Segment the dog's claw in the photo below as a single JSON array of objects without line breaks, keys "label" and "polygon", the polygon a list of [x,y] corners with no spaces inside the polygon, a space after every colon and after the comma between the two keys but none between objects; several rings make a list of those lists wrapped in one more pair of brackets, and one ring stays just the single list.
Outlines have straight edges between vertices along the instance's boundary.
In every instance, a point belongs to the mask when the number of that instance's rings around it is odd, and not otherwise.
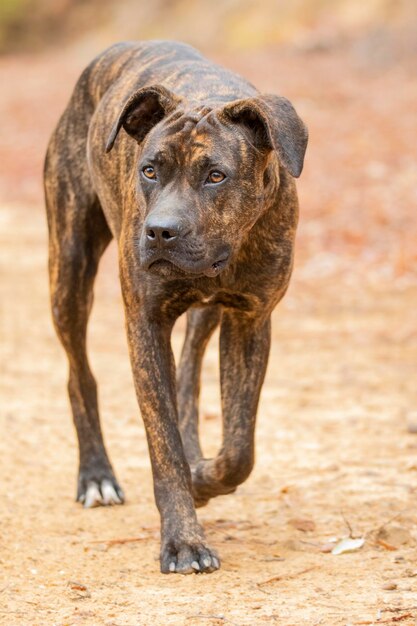
[{"label": "dog's claw", "polygon": [[103,480],[101,484],[102,500],[104,505],[108,505],[121,504],[122,500],[112,483],[108,480]]},{"label": "dog's claw", "polygon": [[85,493],[79,494],[78,501],[84,505],[84,508],[92,508],[100,506],[110,506],[124,503],[124,495],[121,489],[115,485],[108,479],[103,479],[100,484],[95,481],[89,481]]},{"label": "dog's claw", "polygon": [[184,544],[176,549],[172,547],[166,552],[161,554],[161,571],[164,573],[175,573],[185,575],[199,573],[210,573],[220,568],[219,559],[207,548],[203,545],[193,545]]},{"label": "dog's claw", "polygon": [[96,483],[89,483],[85,496],[84,503],[84,508],[93,508],[100,505],[104,503],[103,502],[102,496],[98,487]]}]

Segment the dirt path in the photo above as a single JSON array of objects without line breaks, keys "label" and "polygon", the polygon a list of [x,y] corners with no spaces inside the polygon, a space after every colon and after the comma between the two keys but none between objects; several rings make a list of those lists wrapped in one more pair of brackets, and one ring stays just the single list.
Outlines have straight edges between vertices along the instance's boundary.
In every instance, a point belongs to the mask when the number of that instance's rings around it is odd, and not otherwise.
[{"label": "dirt path", "polygon": [[[0,112],[4,121],[0,189],[2,193],[0,246],[2,297],[0,328],[2,344],[0,470],[0,624],[40,626],[263,625],[416,624],[417,615],[417,435],[407,432],[407,423],[417,423],[416,362],[417,355],[416,239],[415,135],[410,130],[417,105],[417,84],[411,67],[388,64],[384,69],[358,54],[345,49],[308,55],[270,52],[255,58],[223,59],[265,89],[293,97],[310,128],[311,144],[307,168],[299,184],[302,208],[297,264],[291,289],[274,315],[273,348],[259,413],[256,469],[235,495],[219,498],[199,513],[209,539],[222,556],[222,571],[210,576],[161,576],[158,571],[158,518],[154,505],[146,442],[133,391],[125,341],[114,246],[106,253],[100,273],[90,336],[92,362],[99,384],[103,423],[109,451],[128,499],[125,507],[85,511],[74,503],[76,450],[65,390],[66,364],[50,324],[46,272],[46,229],[38,180],[45,140],[85,59],[81,53],[32,60],[28,77],[26,59],[4,59],[0,66],[9,89],[0,99]],[[202,405],[202,425],[207,456],[215,453],[220,436],[216,337],[205,360]],[[351,534],[366,539],[362,550],[338,556],[322,551],[329,540]],[[180,349],[182,321],[174,335],[175,350]]]}]

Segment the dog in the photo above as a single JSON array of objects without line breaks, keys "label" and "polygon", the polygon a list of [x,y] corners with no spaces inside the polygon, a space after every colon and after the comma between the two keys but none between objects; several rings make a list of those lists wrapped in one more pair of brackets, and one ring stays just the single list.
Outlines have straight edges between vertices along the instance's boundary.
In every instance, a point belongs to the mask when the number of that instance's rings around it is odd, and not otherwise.
[{"label": "dog", "polygon": [[[218,555],[208,546],[195,509],[216,496],[233,492],[249,475],[254,465],[254,432],[258,402],[270,348],[270,314],[287,289],[293,265],[293,249],[298,217],[298,202],[294,180],[302,171],[308,136],[306,128],[287,98],[261,94],[245,79],[209,61],[191,46],[176,42],[148,41],[116,44],[94,59],[81,75],[67,107],[50,139],[45,160],[44,178],[49,234],[49,269],[53,322],[69,361],[68,391],[79,445],[78,501],[86,507],[123,503],[124,496],[106,452],[100,427],[96,385],[86,353],[86,330],[93,299],[93,285],[101,255],[113,237],[117,240],[120,276],[130,357],[138,400],[146,430],[153,475],[155,499],[161,518],[160,568],[163,573],[213,572],[221,566]],[[219,323],[223,439],[218,455],[212,459],[203,458],[198,435],[199,382],[204,350],[211,335]],[[185,311],[187,315],[186,335],[177,374],[169,340],[175,320]]]}]

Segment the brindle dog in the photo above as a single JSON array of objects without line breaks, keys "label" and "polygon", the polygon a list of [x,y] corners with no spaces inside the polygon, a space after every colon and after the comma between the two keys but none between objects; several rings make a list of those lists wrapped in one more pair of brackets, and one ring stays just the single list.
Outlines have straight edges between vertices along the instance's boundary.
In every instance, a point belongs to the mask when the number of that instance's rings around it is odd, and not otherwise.
[{"label": "brindle dog", "polygon": [[[81,75],[68,106],[51,138],[45,162],[45,188],[50,238],[50,280],[54,325],[69,358],[69,396],[78,437],[80,461],[77,499],[87,507],[122,503],[124,498],[105,449],[99,419],[96,384],[86,354],[86,328],[93,301],[93,285],[100,258],[113,236],[117,240],[129,349],[138,399],[148,438],[156,501],[161,517],[161,572],[211,572],[219,568],[218,556],[208,546],[194,510],[216,495],[232,493],[250,474],[254,461],[254,432],[258,400],[265,373],[270,345],[270,315],[286,291],[291,273],[298,207],[294,178],[301,174],[308,132],[288,100],[274,95],[260,95],[248,81],[210,62],[190,46],[173,42],[151,42],[116,44],[95,59]],[[220,364],[224,439],[216,459],[203,459],[198,436],[199,380],[204,350],[216,326],[220,323]],[[187,310],[186,336],[176,380],[170,337],[175,320]]]}]

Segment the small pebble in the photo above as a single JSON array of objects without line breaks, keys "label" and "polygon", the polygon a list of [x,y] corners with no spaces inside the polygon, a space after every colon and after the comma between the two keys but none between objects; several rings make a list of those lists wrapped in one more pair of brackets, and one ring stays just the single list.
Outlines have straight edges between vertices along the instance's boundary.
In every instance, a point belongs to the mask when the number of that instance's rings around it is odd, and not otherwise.
[{"label": "small pebble", "polygon": [[397,585],[396,583],[391,581],[392,582],[387,582],[383,584],[381,588],[384,590],[391,591],[395,590],[397,589]]},{"label": "small pebble", "polygon": [[412,411],[408,411],[406,415],[407,431],[412,434],[416,434],[417,432],[417,411],[413,410]]},{"label": "small pebble", "polygon": [[333,542],[327,542],[329,543],[322,544],[320,547],[320,552],[325,553],[331,553],[334,547],[335,547],[335,543]]},{"label": "small pebble", "polygon": [[409,568],[407,568],[404,573],[405,578],[406,577],[409,577],[414,578],[412,577],[417,577],[417,570]]}]

